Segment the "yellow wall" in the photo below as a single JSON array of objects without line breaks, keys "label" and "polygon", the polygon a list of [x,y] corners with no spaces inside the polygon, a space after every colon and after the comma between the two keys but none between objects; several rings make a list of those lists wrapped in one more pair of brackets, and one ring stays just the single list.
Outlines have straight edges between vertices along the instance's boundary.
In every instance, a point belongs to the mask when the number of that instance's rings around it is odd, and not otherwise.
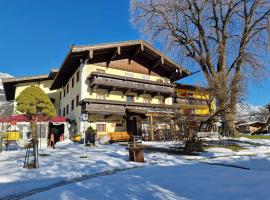
[{"label": "yellow wall", "polygon": [[[97,69],[104,70],[106,73],[115,75],[126,76],[131,76],[134,78],[145,79],[155,81],[159,79],[163,79],[163,81],[168,83],[170,81],[166,78],[163,78],[156,76],[142,74],[115,69],[110,68],[96,65],[92,64],[82,64],[77,71],[80,70],[80,81],[76,82],[76,71],[74,74],[68,81],[69,87],[69,93],[63,98],[63,91],[67,85],[64,86],[61,90],[62,98],[60,104],[61,111],[63,114],[63,108],[69,103],[69,114],[65,116],[71,120],[76,120],[77,124],[77,132],[84,132],[84,123],[80,122],[81,106],[75,107],[74,111],[71,111],[71,102],[73,98],[76,104],[76,95],[78,95],[79,93],[80,101],[87,98],[97,99],[97,93],[105,93],[105,99],[108,100],[126,101],[126,96],[120,91],[114,91],[108,94],[106,90],[100,89],[96,89],[92,91],[89,86],[89,82],[88,78],[91,73],[97,71]],[[104,116],[93,116],[98,118],[93,121],[106,123],[106,133],[117,131],[116,122],[114,122],[110,119],[105,119]],[[150,95],[145,94],[137,97],[135,93],[130,93],[130,95],[135,95],[134,101],[137,102],[143,103],[144,97],[150,97]],[[158,100],[165,97],[159,96],[152,98],[151,103],[158,104]],[[172,105],[172,98],[166,98],[165,100],[165,104]],[[94,122],[86,123],[86,129],[90,124],[96,130],[96,125]],[[72,77],[75,77],[75,84],[74,88],[71,87],[72,81]],[[118,120],[122,119],[122,116],[111,116]]]},{"label": "yellow wall", "polygon": [[[184,97],[189,98],[185,96],[186,93],[190,93],[194,95],[190,98],[198,99],[202,99],[209,100],[209,92],[205,91],[206,90],[202,90],[194,89],[195,90],[188,89],[182,88],[184,89],[176,89],[177,95],[180,97]],[[181,105],[181,113],[185,109],[195,109],[195,114],[200,115],[205,115],[210,114],[211,111],[209,109],[208,105],[203,105],[203,104],[201,105]],[[211,110],[215,110],[214,109],[214,101],[212,101],[210,107]]]},{"label": "yellow wall", "polygon": [[177,94],[180,96],[181,96],[186,93],[191,93],[193,94],[193,98],[200,99],[209,99],[209,93],[207,91],[199,90],[182,89],[176,89]]},{"label": "yellow wall", "polygon": [[[81,128],[80,123],[81,106],[76,106],[76,96],[79,95],[79,100],[81,100],[81,86],[82,80],[81,82],[82,73],[82,69],[81,71],[82,65],[73,75],[69,80],[68,82],[69,86],[69,93],[66,93],[65,98],[64,95],[64,90],[66,90],[67,84],[62,88],[60,89],[61,93],[60,107],[61,111],[61,115],[63,116],[63,108],[69,105],[69,112],[68,116],[67,114],[64,116],[71,120],[75,120],[77,123],[77,129]],[[76,75],[78,71],[80,75],[79,81],[77,83],[77,79]],[[74,109],[72,112],[71,108],[72,100],[74,100]],[[74,86],[72,89],[72,78],[74,78]],[[82,130],[78,131],[75,132],[82,132]],[[72,131],[73,131],[72,129],[71,134],[73,134]]]}]

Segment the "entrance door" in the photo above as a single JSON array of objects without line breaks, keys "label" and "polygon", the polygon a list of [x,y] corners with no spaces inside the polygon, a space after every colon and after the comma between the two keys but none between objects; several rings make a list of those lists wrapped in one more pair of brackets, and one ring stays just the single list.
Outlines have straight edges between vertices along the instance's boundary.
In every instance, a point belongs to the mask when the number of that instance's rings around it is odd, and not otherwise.
[{"label": "entrance door", "polygon": [[127,128],[127,132],[133,135],[137,135],[138,134],[137,127],[137,118],[134,116],[131,117],[130,115],[127,115],[126,122]]},{"label": "entrance door", "polygon": [[57,142],[65,140],[64,139],[64,124],[54,125],[53,123],[49,123],[49,132],[48,136],[49,144],[50,147],[52,142],[53,144],[53,145]]}]

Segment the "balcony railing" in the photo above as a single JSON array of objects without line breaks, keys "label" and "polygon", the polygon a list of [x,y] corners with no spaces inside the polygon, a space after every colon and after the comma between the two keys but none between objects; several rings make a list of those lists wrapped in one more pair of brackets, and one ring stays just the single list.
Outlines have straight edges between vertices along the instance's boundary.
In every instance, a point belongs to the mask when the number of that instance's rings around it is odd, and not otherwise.
[{"label": "balcony railing", "polygon": [[146,112],[161,111],[173,111],[178,109],[180,107],[173,105],[159,104],[141,103],[133,102],[119,101],[109,100],[89,99],[85,99],[81,102],[82,106],[82,112],[94,113],[101,114],[125,114],[127,110],[131,110],[135,112],[146,113]]},{"label": "balcony railing", "polygon": [[178,97],[177,99],[176,97],[176,103],[182,105],[191,105],[204,106],[208,106],[208,103],[206,99],[202,99],[188,98],[182,98]]},{"label": "balcony railing", "polygon": [[154,95],[172,96],[174,92],[174,85],[169,83],[159,83],[159,82],[140,79],[134,78],[115,75],[102,73],[98,72],[92,72],[89,78],[90,80],[90,87],[105,88],[105,89],[114,90],[126,91],[139,93],[148,93]]}]

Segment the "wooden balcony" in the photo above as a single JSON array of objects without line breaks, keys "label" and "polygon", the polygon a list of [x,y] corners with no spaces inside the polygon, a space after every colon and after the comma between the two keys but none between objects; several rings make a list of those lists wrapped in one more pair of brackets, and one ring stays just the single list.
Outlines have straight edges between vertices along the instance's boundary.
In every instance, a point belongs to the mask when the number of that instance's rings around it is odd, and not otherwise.
[{"label": "wooden balcony", "polygon": [[112,114],[125,115],[127,110],[130,111],[137,112],[142,114],[146,114],[147,112],[151,112],[169,110],[174,111],[172,110],[179,109],[179,107],[174,105],[158,104],[140,103],[134,102],[118,101],[110,100],[90,99],[85,99],[81,102],[82,108],[82,112],[84,112],[96,114]]},{"label": "wooden balcony", "polygon": [[108,89],[109,91],[110,92],[115,90],[127,92],[134,92],[139,94],[149,94],[153,96],[156,96],[161,95],[165,97],[169,97],[173,95],[174,93],[174,84],[168,83],[159,83],[161,82],[147,80],[121,76],[109,74],[98,72],[94,72],[89,76],[90,84],[89,82],[90,87],[95,88],[99,88]]},{"label": "wooden balcony", "polygon": [[126,111],[124,106],[120,105],[103,104],[93,103],[89,103],[91,104],[87,104],[83,105],[83,112],[85,112],[85,111],[89,113],[96,114],[112,114],[121,115],[125,115],[125,111]]},{"label": "wooden balcony", "polygon": [[192,105],[193,106],[207,106],[208,108],[208,103],[206,99],[201,99],[191,98],[181,97],[177,97],[176,100],[176,104],[178,104],[184,106]]}]

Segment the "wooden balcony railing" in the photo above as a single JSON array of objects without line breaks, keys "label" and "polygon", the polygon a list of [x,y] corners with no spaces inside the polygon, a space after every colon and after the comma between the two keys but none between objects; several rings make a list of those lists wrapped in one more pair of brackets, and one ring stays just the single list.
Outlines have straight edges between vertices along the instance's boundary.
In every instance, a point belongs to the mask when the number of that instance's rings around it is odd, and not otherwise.
[{"label": "wooden balcony railing", "polygon": [[172,96],[174,92],[174,84],[166,83],[162,83],[154,81],[147,80],[134,78],[115,75],[102,73],[98,72],[94,72],[89,76],[90,84],[89,82],[90,87],[103,88],[110,90],[110,91],[115,90],[126,91],[139,93],[148,93],[152,95]]},{"label": "wooden balcony railing", "polygon": [[208,103],[206,99],[202,99],[188,98],[183,98],[177,97],[176,100],[176,104],[185,105],[191,105],[204,106],[208,106]]},{"label": "wooden balcony railing", "polygon": [[127,109],[139,112],[144,113],[148,111],[150,112],[154,111],[175,110],[179,108],[179,107],[175,105],[157,104],[141,103],[133,102],[119,101],[109,100],[89,99],[85,99],[81,102],[82,108],[82,112],[94,113],[101,114],[125,114]]}]

